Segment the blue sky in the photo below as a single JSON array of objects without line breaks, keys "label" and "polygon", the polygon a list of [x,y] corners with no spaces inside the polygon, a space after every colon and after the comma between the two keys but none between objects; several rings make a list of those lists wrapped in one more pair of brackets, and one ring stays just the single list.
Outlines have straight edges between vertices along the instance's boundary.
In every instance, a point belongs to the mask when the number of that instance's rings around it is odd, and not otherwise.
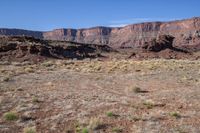
[{"label": "blue sky", "polygon": [[39,30],[46,31],[58,28],[84,28],[96,26],[121,26],[129,24],[142,22],[149,21],[166,21],[178,19],[189,18],[196,16],[196,17],[200,17],[199,5],[200,7],[200,0],[0,0],[0,28],[18,28],[34,30]]}]

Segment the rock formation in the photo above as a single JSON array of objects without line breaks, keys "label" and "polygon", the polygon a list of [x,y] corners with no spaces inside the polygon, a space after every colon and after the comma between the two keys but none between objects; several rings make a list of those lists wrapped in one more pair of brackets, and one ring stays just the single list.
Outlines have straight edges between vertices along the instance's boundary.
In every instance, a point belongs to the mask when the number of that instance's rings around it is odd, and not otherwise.
[{"label": "rock formation", "polygon": [[68,42],[50,41],[46,41],[38,39],[36,39],[32,37],[28,37],[24,36],[25,37],[0,37],[0,61],[6,60],[7,61],[24,61],[29,60],[34,61],[36,62],[41,61],[47,58],[67,59],[71,59],[75,58],[77,59],[92,58],[101,57],[101,53],[104,52],[111,52],[112,50],[111,48],[105,45],[85,44],[76,43],[72,42]]},{"label": "rock formation", "polygon": [[137,24],[129,25],[124,27],[118,28],[101,27],[97,27],[86,29],[57,29],[52,31],[46,32],[38,32],[22,30],[12,29],[0,29],[0,35],[22,35],[33,36],[37,38],[43,39],[58,40],[62,40],[73,41],[81,43],[103,44],[107,44],[112,47],[117,48],[131,48],[142,47],[145,43],[150,41],[154,38],[156,38],[161,35],[170,35],[174,37],[173,45],[179,47],[191,47],[195,49],[200,47],[200,17],[196,17],[194,18],[176,21],[166,22],[149,22]]},{"label": "rock formation", "polygon": [[157,37],[159,38],[153,39],[150,41],[145,43],[143,47],[142,48],[147,50],[149,51],[158,52],[164,50],[168,48],[169,49],[174,49],[173,44],[172,46],[174,38],[175,37],[168,35],[163,35],[159,36]]}]

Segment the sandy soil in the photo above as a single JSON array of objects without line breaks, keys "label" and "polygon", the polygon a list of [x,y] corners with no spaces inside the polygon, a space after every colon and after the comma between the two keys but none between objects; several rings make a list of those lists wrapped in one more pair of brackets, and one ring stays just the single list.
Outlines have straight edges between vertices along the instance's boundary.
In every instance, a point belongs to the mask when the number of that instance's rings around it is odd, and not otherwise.
[{"label": "sandy soil", "polygon": [[[200,61],[178,60],[148,60],[144,61],[122,60],[99,61],[87,59],[83,61],[69,60],[70,61],[52,60],[37,64],[30,64],[29,62],[19,63],[14,62],[10,63],[6,62],[1,62],[0,69],[0,133],[15,133],[26,132],[24,129],[32,128],[36,133],[88,133],[110,133],[114,132],[131,133],[200,133]],[[18,118],[14,120],[7,120],[5,116],[6,112],[13,112]]]}]

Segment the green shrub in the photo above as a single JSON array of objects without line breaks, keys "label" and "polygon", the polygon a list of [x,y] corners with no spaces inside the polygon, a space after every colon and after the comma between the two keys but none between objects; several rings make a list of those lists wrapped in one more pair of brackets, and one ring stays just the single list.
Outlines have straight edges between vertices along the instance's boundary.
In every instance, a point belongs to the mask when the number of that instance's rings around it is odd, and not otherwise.
[{"label": "green shrub", "polygon": [[117,127],[114,127],[112,130],[112,132],[117,133],[121,133],[122,131],[122,129]]},{"label": "green shrub", "polygon": [[4,114],[4,116],[5,120],[9,121],[13,121],[18,119],[18,117],[16,113],[12,112],[8,112]]},{"label": "green shrub", "polygon": [[105,114],[109,117],[113,117],[114,115],[114,113],[112,112],[108,112]]},{"label": "green shrub", "polygon": [[87,128],[83,128],[82,131],[82,133],[89,133],[89,130]]},{"label": "green shrub", "polygon": [[143,105],[145,105],[148,109],[152,109],[154,106],[154,104],[150,102],[144,102]]},{"label": "green shrub", "polygon": [[180,118],[182,116],[177,112],[172,112],[171,111],[170,116],[177,118]]},{"label": "green shrub", "polygon": [[40,102],[38,98],[37,97],[33,97],[32,100],[32,102],[37,103],[39,103]]}]

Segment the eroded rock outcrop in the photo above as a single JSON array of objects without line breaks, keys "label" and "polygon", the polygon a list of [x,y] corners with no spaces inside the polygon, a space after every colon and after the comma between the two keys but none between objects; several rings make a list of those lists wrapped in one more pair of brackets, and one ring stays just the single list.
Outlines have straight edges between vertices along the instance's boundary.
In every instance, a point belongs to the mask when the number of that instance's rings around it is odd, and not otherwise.
[{"label": "eroded rock outcrop", "polygon": [[133,53],[128,57],[131,58],[143,59],[156,58],[173,59],[199,59],[199,56],[195,56],[190,50],[192,49],[185,49],[181,47],[182,48],[180,48],[173,46],[174,37],[170,35],[161,35],[156,38],[152,39],[151,41],[145,42],[145,43],[141,48],[137,50],[138,51]]},{"label": "eroded rock outcrop", "polygon": [[101,57],[101,52],[109,52],[113,50],[109,47],[105,45],[85,44],[71,42],[43,41],[45,40],[36,39],[32,37],[0,37],[0,61],[6,60],[7,61],[24,61],[29,60],[38,62],[43,60],[47,58],[66,59],[71,59],[75,58],[77,59],[92,58]]},{"label": "eroded rock outcrop", "polygon": [[142,48],[147,50],[150,51],[157,52],[167,49],[174,49],[173,44],[174,37],[169,35],[160,35],[162,36],[158,36],[158,38],[154,39],[151,40],[153,41],[145,42],[144,46],[142,46]]}]

